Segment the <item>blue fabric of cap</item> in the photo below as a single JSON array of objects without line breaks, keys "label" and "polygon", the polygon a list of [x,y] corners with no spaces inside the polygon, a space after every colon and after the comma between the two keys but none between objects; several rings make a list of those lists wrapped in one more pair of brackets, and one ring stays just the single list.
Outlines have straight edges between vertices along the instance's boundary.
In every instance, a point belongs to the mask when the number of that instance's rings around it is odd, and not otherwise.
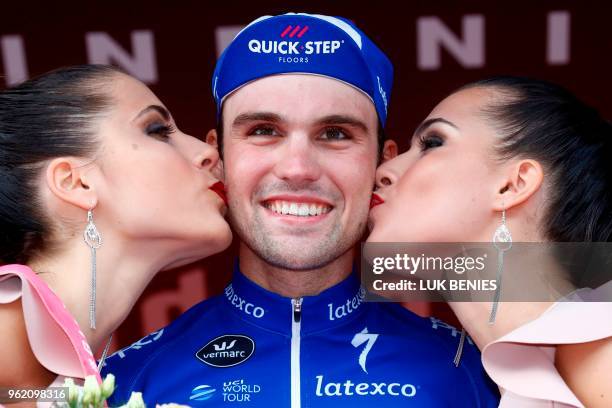
[{"label": "blue fabric of cap", "polygon": [[284,15],[260,17],[243,29],[224,51],[217,62],[212,81],[212,87],[219,117],[224,99],[233,92],[252,81],[272,75],[294,73],[319,75],[336,79],[352,86],[363,92],[372,100],[383,127],[386,122],[388,105],[393,79],[393,66],[385,54],[361,31],[348,20],[338,17],[298,13],[289,13]]}]

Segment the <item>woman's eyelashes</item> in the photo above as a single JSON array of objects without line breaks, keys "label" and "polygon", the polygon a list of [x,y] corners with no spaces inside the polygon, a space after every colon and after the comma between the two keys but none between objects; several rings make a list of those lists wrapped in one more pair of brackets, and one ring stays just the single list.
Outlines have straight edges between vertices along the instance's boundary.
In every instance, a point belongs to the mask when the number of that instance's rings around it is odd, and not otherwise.
[{"label": "woman's eyelashes", "polygon": [[419,136],[419,147],[422,152],[424,152],[430,149],[439,147],[444,145],[444,137],[439,134],[440,133],[434,132],[429,132],[423,134]]},{"label": "woman's eyelashes", "polygon": [[153,122],[146,126],[145,133],[150,136],[155,137],[162,140],[168,140],[170,135],[176,131],[176,127],[172,124],[161,122],[155,121],[157,122]]}]

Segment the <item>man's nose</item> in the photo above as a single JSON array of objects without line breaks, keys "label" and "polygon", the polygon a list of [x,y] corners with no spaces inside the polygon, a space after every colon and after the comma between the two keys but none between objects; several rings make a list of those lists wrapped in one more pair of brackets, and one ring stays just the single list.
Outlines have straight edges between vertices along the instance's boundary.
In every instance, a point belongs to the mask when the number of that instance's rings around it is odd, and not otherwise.
[{"label": "man's nose", "polygon": [[288,181],[300,182],[301,181],[314,181],[320,178],[321,174],[321,167],[318,158],[317,149],[309,139],[307,135],[301,134],[287,135],[286,140],[278,152],[278,161],[275,166],[275,175],[281,179]]}]

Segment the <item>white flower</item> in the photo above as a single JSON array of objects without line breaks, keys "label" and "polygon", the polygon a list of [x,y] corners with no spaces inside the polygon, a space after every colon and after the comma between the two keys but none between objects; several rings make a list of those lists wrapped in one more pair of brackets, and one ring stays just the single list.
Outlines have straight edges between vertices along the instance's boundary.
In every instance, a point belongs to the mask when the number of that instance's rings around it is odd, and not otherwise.
[{"label": "white flower", "polygon": [[104,400],[110,396],[114,392],[115,384],[115,378],[113,374],[108,374],[104,380],[101,388],[102,400]]},{"label": "white flower", "polygon": [[[60,408],[102,408],[107,398],[113,394],[115,386],[115,378],[112,374],[108,374],[101,385],[99,385],[96,377],[92,375],[85,378],[84,387],[77,386],[72,378],[66,378],[63,386],[68,388],[68,398],[67,403],[61,403],[56,406]],[[129,401],[120,408],[146,408],[141,392],[132,392]],[[166,404],[156,405],[160,408],[189,408],[189,406],[170,403]]]},{"label": "white flower", "polygon": [[67,401],[70,407],[76,407],[78,402],[79,392],[79,387],[75,385],[74,380],[71,378],[66,378],[64,382],[63,387],[67,387],[68,389],[68,396]]},{"label": "white flower", "polygon": [[95,376],[91,375],[85,378],[83,399],[82,401],[85,406],[91,405],[96,406],[100,403],[101,397],[101,391],[99,385]]},{"label": "white flower", "polygon": [[132,392],[132,393],[128,402],[125,406],[125,408],[145,408],[145,406],[144,401],[142,397],[142,393],[138,392]]}]

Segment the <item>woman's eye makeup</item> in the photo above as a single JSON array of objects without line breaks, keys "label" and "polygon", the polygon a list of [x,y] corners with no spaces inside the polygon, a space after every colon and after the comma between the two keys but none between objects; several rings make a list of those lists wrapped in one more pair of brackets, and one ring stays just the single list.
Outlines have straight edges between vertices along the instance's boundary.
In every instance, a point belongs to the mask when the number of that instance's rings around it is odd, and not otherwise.
[{"label": "woman's eye makeup", "polygon": [[160,139],[165,140],[169,139],[169,136],[176,131],[176,127],[172,124],[160,121],[156,121],[149,124],[145,127],[145,133],[150,136],[159,138]]},{"label": "woman's eye makeup", "polygon": [[444,145],[444,137],[439,134],[440,133],[434,132],[428,132],[419,136],[418,140],[419,142],[419,146],[421,151],[426,151],[430,149],[439,147]]}]

